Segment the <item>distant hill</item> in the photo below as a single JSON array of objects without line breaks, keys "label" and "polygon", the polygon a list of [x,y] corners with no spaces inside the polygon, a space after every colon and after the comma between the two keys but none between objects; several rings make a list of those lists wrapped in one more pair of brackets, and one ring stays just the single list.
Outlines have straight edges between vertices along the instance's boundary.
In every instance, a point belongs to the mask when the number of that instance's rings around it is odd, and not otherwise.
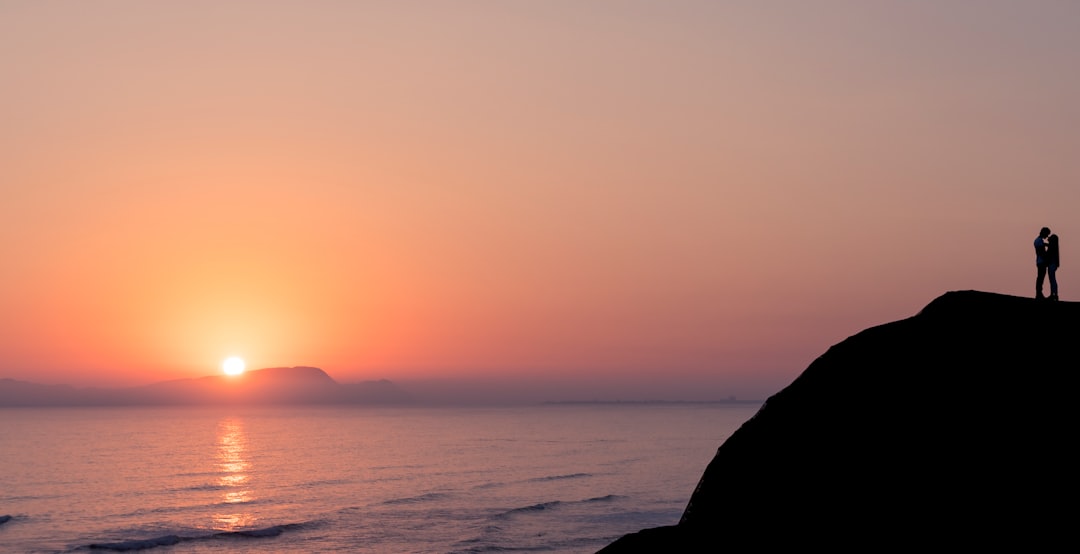
[{"label": "distant hill", "polygon": [[963,290],[938,297],[915,316],[865,330],[828,349],[791,384],[767,400],[759,412],[719,446],[677,524],[626,535],[602,550],[602,554],[679,552],[808,551],[962,550],[1052,551],[1073,538],[1074,513],[1068,502],[1075,497],[1077,454],[1073,447],[1077,419],[1071,378],[1076,366],[1076,338],[1080,328],[1080,303],[1050,301]]},{"label": "distant hill", "polygon": [[124,388],[78,388],[66,385],[46,385],[0,378],[0,407],[54,406],[220,405],[343,404],[374,404],[403,403],[411,400],[410,395],[392,382],[383,380],[346,384],[338,383],[321,369],[312,367],[281,367],[248,371],[238,376],[215,376],[165,381],[144,386]]}]

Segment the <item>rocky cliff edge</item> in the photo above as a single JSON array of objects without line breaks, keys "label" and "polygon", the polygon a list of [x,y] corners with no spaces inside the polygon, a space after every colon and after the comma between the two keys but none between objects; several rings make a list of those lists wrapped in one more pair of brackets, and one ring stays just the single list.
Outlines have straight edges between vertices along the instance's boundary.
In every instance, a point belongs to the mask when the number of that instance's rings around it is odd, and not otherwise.
[{"label": "rocky cliff edge", "polygon": [[771,398],[720,447],[701,478],[678,524],[627,535],[600,551],[605,554],[633,552],[721,552],[813,546],[844,550],[873,551],[896,546],[919,548],[975,548],[1010,545],[1029,551],[1071,540],[1076,486],[1076,415],[1071,380],[1078,367],[1076,348],[1080,343],[1080,303],[1044,301],[975,291],[946,292],[913,317],[868,329],[828,349],[793,382]]}]

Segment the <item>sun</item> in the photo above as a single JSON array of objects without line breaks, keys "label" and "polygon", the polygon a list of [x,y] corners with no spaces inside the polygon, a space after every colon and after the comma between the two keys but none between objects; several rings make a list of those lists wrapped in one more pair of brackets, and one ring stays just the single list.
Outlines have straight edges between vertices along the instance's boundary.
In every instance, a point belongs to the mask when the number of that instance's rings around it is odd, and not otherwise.
[{"label": "sun", "polygon": [[233,376],[242,374],[245,370],[245,363],[243,359],[237,356],[233,356],[225,359],[222,363],[222,370],[227,375],[233,375]]}]

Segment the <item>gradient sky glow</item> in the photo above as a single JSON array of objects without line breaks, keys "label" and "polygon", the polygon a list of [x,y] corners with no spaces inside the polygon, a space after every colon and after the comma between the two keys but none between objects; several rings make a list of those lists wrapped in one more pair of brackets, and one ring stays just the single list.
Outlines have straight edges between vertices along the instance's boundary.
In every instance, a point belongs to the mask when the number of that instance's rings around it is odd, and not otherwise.
[{"label": "gradient sky glow", "polygon": [[340,380],[482,377],[573,385],[630,396],[680,396],[662,384],[673,380],[698,397],[765,396],[785,385],[831,345],[871,325],[907,317],[947,290],[972,289],[1031,296],[1035,272],[1031,242],[1044,224],[1063,237],[1061,295],[1079,299],[1080,185],[1080,3],[1063,1],[719,1],[355,2],[315,1],[65,2],[0,0],[0,376],[47,383],[130,384],[215,373],[225,357],[240,354],[250,368],[314,364]]}]

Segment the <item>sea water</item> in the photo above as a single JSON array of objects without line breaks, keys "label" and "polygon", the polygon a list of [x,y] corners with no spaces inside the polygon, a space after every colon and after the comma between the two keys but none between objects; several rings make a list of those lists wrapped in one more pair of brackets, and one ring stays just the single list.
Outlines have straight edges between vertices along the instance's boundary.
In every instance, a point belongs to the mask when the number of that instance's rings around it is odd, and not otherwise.
[{"label": "sea water", "polygon": [[284,552],[453,553],[478,552],[594,552],[626,533],[677,522],[697,482],[718,446],[761,406],[754,404],[626,404],[550,404],[516,407],[454,408],[389,407],[0,409],[0,521],[0,552],[142,551],[155,553]]}]

